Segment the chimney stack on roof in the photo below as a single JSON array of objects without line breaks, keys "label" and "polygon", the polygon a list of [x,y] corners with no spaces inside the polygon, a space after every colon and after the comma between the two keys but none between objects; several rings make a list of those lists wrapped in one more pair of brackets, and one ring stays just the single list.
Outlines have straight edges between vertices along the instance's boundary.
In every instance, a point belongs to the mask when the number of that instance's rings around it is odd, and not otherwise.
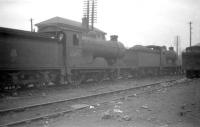
[{"label": "chimney stack on roof", "polygon": [[85,16],[83,19],[82,17],[82,27],[86,29],[90,28],[89,27],[88,20]]}]

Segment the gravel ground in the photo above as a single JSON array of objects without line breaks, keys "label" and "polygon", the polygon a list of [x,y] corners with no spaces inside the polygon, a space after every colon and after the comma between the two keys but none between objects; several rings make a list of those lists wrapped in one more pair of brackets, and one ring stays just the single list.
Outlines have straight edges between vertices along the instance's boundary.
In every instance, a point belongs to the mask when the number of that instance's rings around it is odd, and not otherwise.
[{"label": "gravel ground", "polygon": [[112,101],[108,103],[91,106],[89,108],[61,116],[54,119],[47,119],[39,122],[31,123],[27,126],[32,127],[38,126],[45,127],[200,127],[200,116],[199,118],[200,107],[199,103],[200,97],[200,80],[196,80],[189,83],[182,83],[179,85],[169,88],[156,91],[155,92],[138,96],[125,98],[126,99],[120,100]]},{"label": "gravel ground", "polygon": [[22,106],[30,105],[47,102],[56,101],[60,99],[68,99],[86,95],[90,94],[94,94],[98,92],[102,92],[119,89],[125,88],[142,85],[149,83],[157,82],[169,79],[182,78],[181,76],[174,76],[172,77],[168,76],[164,76],[166,77],[161,77],[147,78],[143,79],[131,80],[115,82],[113,83],[114,82],[101,83],[101,85],[97,84],[91,84],[88,86],[82,86],[79,88],[69,88],[66,86],[58,87],[54,87],[43,89],[32,90],[22,91],[15,94],[15,96],[7,96],[3,98],[0,99],[0,110],[6,109],[9,108],[14,108]]}]

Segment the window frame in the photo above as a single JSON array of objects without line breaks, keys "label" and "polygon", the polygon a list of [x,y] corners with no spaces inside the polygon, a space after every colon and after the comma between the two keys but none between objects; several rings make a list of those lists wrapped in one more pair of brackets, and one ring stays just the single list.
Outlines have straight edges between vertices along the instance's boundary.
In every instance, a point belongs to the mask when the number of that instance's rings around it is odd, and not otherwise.
[{"label": "window frame", "polygon": [[73,43],[73,46],[79,46],[80,40],[79,34],[75,33],[74,35],[73,33],[73,41],[72,39]]}]

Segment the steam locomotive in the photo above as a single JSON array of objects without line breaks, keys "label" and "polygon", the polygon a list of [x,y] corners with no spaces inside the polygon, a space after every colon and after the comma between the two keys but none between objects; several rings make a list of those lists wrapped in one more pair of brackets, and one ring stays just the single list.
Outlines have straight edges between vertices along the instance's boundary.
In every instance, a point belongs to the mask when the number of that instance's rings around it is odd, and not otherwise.
[{"label": "steam locomotive", "polygon": [[200,44],[195,45],[190,47],[187,47],[185,52],[182,53],[182,60],[183,68],[186,72],[186,77],[189,78],[199,78],[200,76]]},{"label": "steam locomotive", "polygon": [[181,66],[177,64],[177,56],[172,47],[168,51],[166,47],[154,46],[136,46],[126,49],[122,43],[118,41],[118,36],[113,35],[108,42],[103,35],[95,31],[90,31],[84,32],[76,30],[66,29],[57,25],[49,27],[45,26],[37,32],[31,32],[0,27],[0,89],[15,89],[28,86],[31,84],[38,86],[50,84],[54,83],[55,84],[77,83],[77,84],[90,79],[97,81],[107,78],[112,79],[129,75],[135,77],[147,75],[157,75],[167,73],[175,73],[180,72]]}]

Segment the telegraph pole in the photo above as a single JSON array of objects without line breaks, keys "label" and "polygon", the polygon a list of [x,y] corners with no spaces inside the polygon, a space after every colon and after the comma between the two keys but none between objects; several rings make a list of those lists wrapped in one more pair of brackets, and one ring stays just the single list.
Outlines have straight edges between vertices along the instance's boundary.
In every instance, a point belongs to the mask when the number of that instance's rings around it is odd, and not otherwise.
[{"label": "telegraph pole", "polygon": [[179,36],[176,36],[176,46],[177,50],[176,48],[177,54],[178,57],[178,53],[179,43]]},{"label": "telegraph pole", "polygon": [[88,21],[88,27],[91,22],[91,27],[93,31],[94,25],[95,21],[96,23],[97,17],[97,0],[85,0],[84,3],[84,17],[86,17]]},{"label": "telegraph pole", "polygon": [[30,19],[31,25],[31,32],[33,32],[33,19],[32,18]]},{"label": "telegraph pole", "polygon": [[92,2],[92,9],[91,16],[92,14],[91,19],[92,31],[94,28],[94,0]]},{"label": "telegraph pole", "polygon": [[89,21],[90,13],[89,15],[90,11],[90,5],[89,0],[87,0],[87,17],[86,15],[87,19],[87,28],[89,28]]},{"label": "telegraph pole", "polygon": [[190,36],[189,34],[190,42],[190,46],[191,48],[192,40],[192,22],[190,20],[189,24],[190,30]]}]

